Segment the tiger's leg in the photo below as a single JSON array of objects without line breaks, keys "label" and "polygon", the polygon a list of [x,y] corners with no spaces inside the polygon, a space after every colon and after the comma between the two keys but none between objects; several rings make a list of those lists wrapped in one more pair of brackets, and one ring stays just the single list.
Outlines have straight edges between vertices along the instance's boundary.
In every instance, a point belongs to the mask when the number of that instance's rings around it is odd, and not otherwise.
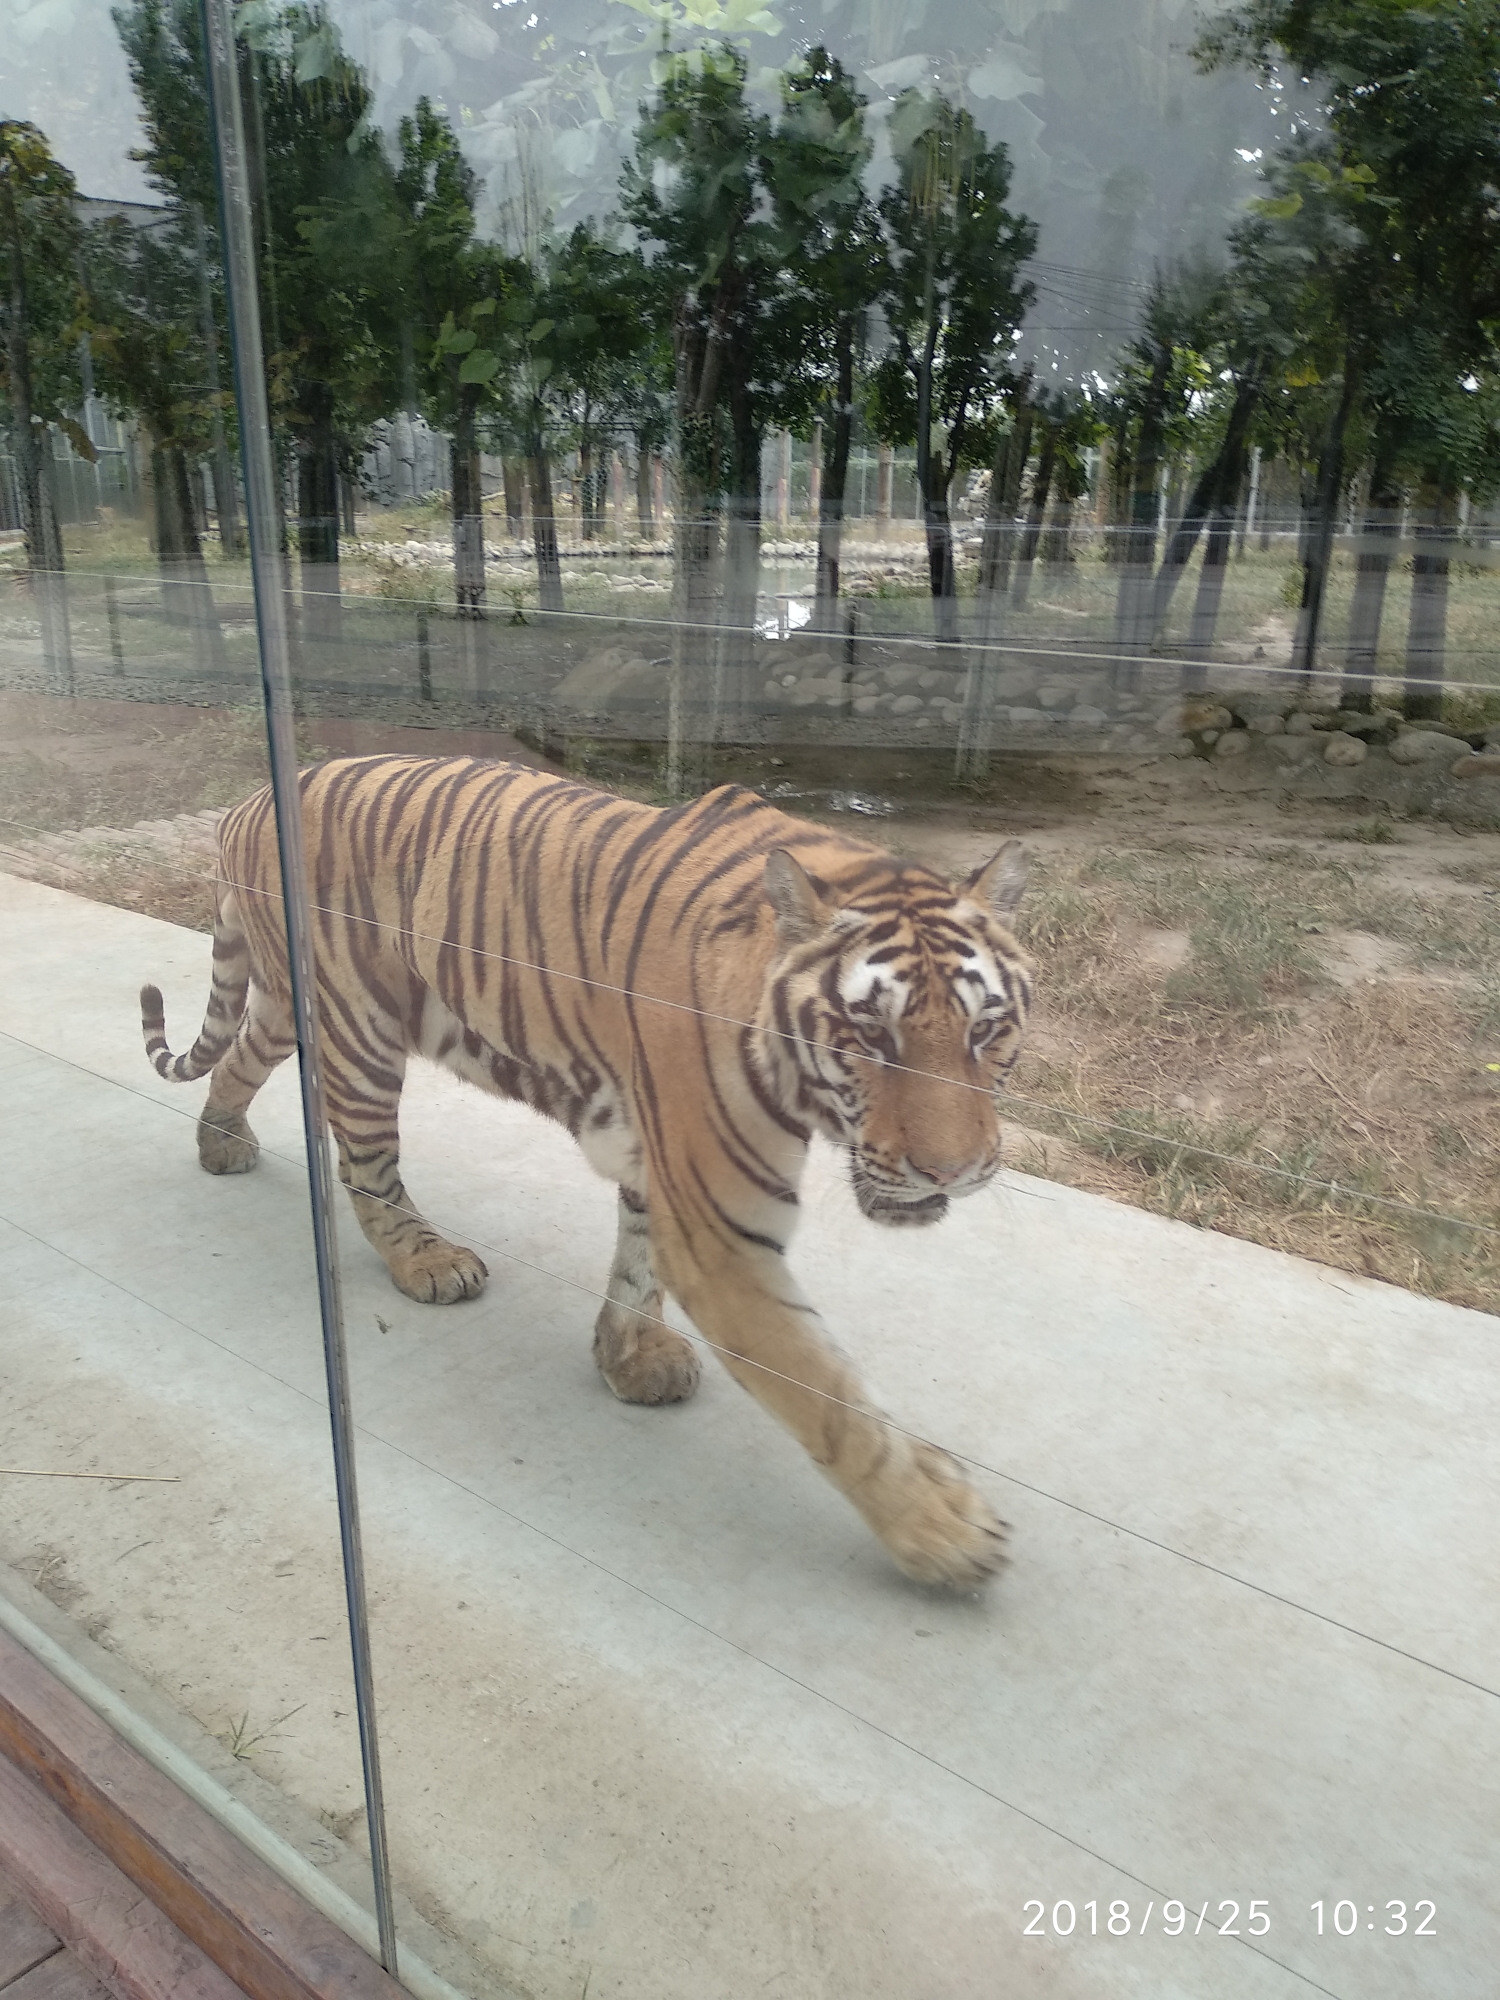
[{"label": "tiger's leg", "polygon": [[693,1395],[700,1377],[700,1361],[694,1345],[662,1322],[663,1295],[652,1261],[646,1200],[638,1192],[621,1184],[619,1194],[617,1245],[608,1283],[608,1300],[597,1316],[593,1352],[596,1364],[612,1392],[623,1402],[653,1405],[682,1401]]},{"label": "tiger's leg", "polygon": [[329,1121],[337,1143],[339,1171],[365,1236],[384,1261],[397,1288],[421,1303],[450,1303],[479,1294],[489,1273],[476,1253],[443,1238],[421,1216],[403,1185],[399,1165],[398,1111],[407,1055],[400,1022],[369,1016],[354,1027],[346,1016],[339,1024],[339,1035],[325,1035],[324,1064]]},{"label": "tiger's leg", "polygon": [[732,1250],[687,1231],[653,1204],[653,1239],[659,1268],[671,1290],[720,1354],[731,1374],[798,1439],[820,1469],[858,1510],[904,1572],[919,1581],[975,1589],[1004,1562],[1004,1526],[952,1456],[897,1429],[871,1401],[855,1367],[827,1335],[815,1311],[801,1296],[780,1252],[752,1245]]},{"label": "tiger's leg", "polygon": [[209,1174],[224,1175],[248,1172],[257,1164],[259,1145],[244,1113],[272,1071],[296,1049],[295,1032],[289,1005],[251,983],[244,1012],[231,1047],[213,1070],[209,1092],[198,1122],[197,1139],[200,1164]]}]

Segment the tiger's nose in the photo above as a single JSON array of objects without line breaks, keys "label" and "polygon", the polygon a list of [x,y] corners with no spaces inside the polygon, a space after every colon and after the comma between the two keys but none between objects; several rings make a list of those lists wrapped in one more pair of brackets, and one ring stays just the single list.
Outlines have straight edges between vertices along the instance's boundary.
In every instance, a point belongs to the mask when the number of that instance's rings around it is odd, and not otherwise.
[{"label": "tiger's nose", "polygon": [[908,1164],[916,1175],[940,1187],[950,1186],[968,1173],[971,1162],[931,1162],[919,1160],[908,1156]]}]

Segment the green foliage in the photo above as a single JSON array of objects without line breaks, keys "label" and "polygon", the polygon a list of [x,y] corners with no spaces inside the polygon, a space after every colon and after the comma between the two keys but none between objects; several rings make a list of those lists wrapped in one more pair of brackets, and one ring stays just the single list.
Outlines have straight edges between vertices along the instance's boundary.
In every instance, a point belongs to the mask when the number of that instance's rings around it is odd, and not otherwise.
[{"label": "green foliage", "polygon": [[6,261],[0,268],[0,399],[13,417],[17,400],[12,371],[20,363],[28,373],[22,393],[34,423],[61,424],[81,399],[77,346],[82,304],[76,258],[80,237],[74,206],[76,190],[72,175],[51,154],[45,135],[35,126],[16,120],[0,120],[0,253]]},{"label": "green foliage", "polygon": [[1006,146],[989,146],[972,116],[943,98],[908,89],[897,99],[889,121],[898,180],[881,195],[879,207],[889,241],[889,274],[883,297],[895,349],[876,371],[872,407],[876,433],[890,443],[916,443],[920,461],[931,454],[931,489],[946,489],[965,455],[969,427],[991,410],[1009,385],[1016,333],[1035,292],[1019,271],[1036,247],[1036,227],[1005,207],[1011,178]]}]

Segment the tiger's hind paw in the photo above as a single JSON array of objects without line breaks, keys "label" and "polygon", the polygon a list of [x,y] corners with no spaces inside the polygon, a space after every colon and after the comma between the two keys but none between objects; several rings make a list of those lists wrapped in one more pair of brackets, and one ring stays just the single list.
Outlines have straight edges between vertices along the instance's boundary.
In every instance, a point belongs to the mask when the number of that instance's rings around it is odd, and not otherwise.
[{"label": "tiger's hind paw", "polygon": [[246,1119],[240,1114],[210,1114],[205,1112],[197,1125],[197,1142],[200,1165],[206,1172],[217,1175],[230,1175],[248,1172],[257,1165],[259,1144]]},{"label": "tiger's hind paw", "polygon": [[388,1266],[393,1281],[401,1291],[418,1302],[446,1304],[477,1296],[482,1291],[488,1275],[487,1266],[474,1252],[434,1236],[409,1253],[389,1260]]},{"label": "tiger's hind paw", "polygon": [[594,1361],[614,1395],[623,1402],[645,1405],[660,1405],[688,1400],[698,1386],[701,1371],[698,1353],[689,1341],[655,1319],[606,1305],[598,1316],[593,1347]]},{"label": "tiger's hind paw", "polygon": [[914,1580],[971,1591],[983,1585],[1007,1561],[1006,1528],[950,1455],[925,1443],[914,1446],[910,1499],[883,1530],[882,1539],[900,1568]]}]

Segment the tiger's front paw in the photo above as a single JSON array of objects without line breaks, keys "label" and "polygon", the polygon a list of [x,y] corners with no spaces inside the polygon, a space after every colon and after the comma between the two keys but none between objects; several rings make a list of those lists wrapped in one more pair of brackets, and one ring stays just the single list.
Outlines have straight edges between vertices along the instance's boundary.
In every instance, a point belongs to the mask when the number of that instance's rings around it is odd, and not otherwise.
[{"label": "tiger's front paw", "polygon": [[482,1290],[488,1275],[487,1266],[474,1252],[435,1236],[410,1253],[388,1260],[391,1276],[398,1289],[418,1302],[446,1304],[477,1296]]},{"label": "tiger's front paw", "polygon": [[924,1443],[913,1447],[908,1499],[883,1528],[882,1540],[904,1573],[916,1580],[969,1591],[982,1585],[1007,1561],[1006,1528],[949,1454]]},{"label": "tiger's front paw", "polygon": [[690,1342],[660,1321],[610,1305],[604,1307],[597,1318],[593,1351],[596,1366],[619,1401],[645,1405],[660,1405],[688,1400],[698,1386],[701,1371],[698,1353]]}]

